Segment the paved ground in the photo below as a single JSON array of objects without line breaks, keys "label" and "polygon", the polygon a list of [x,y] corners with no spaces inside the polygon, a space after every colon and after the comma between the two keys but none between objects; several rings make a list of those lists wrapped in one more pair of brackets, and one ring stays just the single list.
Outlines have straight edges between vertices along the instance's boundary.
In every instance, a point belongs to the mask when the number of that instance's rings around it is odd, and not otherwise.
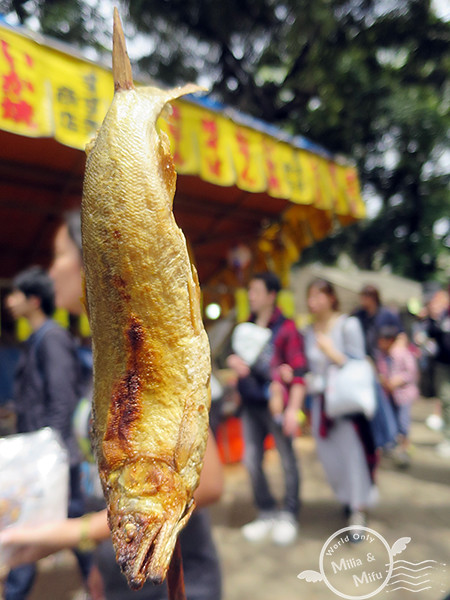
[{"label": "paved ground", "polygon": [[[381,503],[371,512],[369,526],[375,533],[373,546],[347,544],[340,534],[327,544],[328,538],[346,525],[341,513],[324,479],[321,467],[316,458],[312,439],[307,436],[298,439],[296,445],[302,462],[303,478],[303,508],[301,522],[301,535],[297,543],[289,549],[273,547],[269,542],[251,546],[242,539],[239,528],[254,516],[246,473],[240,464],[226,466],[226,490],[220,503],[211,509],[215,537],[222,561],[224,578],[224,600],[328,600],[341,597],[355,598],[372,597],[396,600],[441,600],[450,590],[450,570],[443,565],[450,560],[450,459],[440,459],[432,451],[440,436],[424,427],[424,419],[432,410],[432,401],[422,401],[415,406],[412,438],[415,448],[411,468],[402,471],[395,467],[390,459],[384,458],[378,475]],[[40,573],[31,600],[73,600],[80,584],[70,554],[62,554],[40,562]],[[385,539],[390,549],[399,538],[410,538],[403,551],[393,558],[395,569],[403,568],[396,581],[408,581],[394,585],[395,570],[389,579],[370,583],[370,573],[377,573],[384,559],[389,560],[390,556],[380,537]],[[296,578],[304,570],[318,571],[322,547],[327,551],[340,540],[335,555],[340,566],[336,578],[332,579],[332,562],[324,556],[323,571],[334,588],[334,593],[323,581],[309,582]],[[282,482],[276,452],[267,452],[267,466],[274,489],[282,490]],[[353,572],[362,577],[357,560],[372,562],[369,573],[369,584],[353,579]],[[386,588],[378,587],[387,582]]]}]

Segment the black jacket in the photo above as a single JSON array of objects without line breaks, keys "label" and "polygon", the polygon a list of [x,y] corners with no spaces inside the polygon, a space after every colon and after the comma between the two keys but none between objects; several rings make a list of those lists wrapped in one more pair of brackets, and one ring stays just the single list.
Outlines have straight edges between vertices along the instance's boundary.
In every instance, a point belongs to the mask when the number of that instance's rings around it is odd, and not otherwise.
[{"label": "black jacket", "polygon": [[[273,350],[274,340],[286,319],[278,308],[276,308],[268,325],[272,332],[272,337],[261,352],[256,362],[251,368],[249,375],[238,380],[237,388],[241,397],[242,405],[262,408],[266,408],[268,403],[269,395],[269,386],[271,379],[270,366]],[[253,314],[249,322],[254,322]]]},{"label": "black jacket", "polygon": [[19,433],[33,432],[48,425],[60,433],[62,440],[68,448],[71,466],[80,463],[80,455],[77,442],[73,432],[72,421],[73,413],[79,398],[80,367],[75,343],[71,335],[54,321],[48,320],[39,330],[33,333],[24,345],[16,370],[14,389],[14,399],[17,415],[17,427]]},{"label": "black jacket", "polygon": [[429,319],[427,326],[427,330],[428,336],[434,339],[437,345],[437,352],[434,358],[438,362],[448,365],[450,365],[450,309],[447,309],[437,320]]}]

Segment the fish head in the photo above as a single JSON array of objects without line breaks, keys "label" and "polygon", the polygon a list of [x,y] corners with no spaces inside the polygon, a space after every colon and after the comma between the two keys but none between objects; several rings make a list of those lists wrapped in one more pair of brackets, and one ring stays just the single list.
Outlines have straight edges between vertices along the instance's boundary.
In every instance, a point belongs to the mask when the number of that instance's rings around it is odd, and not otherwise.
[{"label": "fish head", "polygon": [[187,522],[195,506],[192,494],[188,492],[179,475],[165,463],[144,460],[126,465],[116,477],[111,477],[107,492],[108,518],[117,562],[127,579],[129,587],[135,590],[140,589],[147,579],[156,585],[164,582],[178,535]]}]

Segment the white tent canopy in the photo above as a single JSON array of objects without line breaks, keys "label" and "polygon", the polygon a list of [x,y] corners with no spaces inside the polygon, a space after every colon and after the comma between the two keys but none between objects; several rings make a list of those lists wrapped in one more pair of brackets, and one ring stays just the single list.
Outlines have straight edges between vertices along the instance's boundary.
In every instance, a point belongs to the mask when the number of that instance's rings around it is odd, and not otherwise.
[{"label": "white tent canopy", "polygon": [[375,286],[379,291],[383,304],[396,310],[403,311],[412,299],[422,300],[422,287],[420,283],[406,278],[395,275],[385,270],[377,271],[360,270],[348,260],[343,260],[344,264],[339,267],[329,267],[318,264],[312,264],[305,267],[293,269],[291,276],[291,287],[293,291],[295,300],[295,309],[297,314],[303,314],[307,312],[306,299],[306,289],[311,280],[318,277],[326,279],[335,286],[341,306],[341,310],[345,312],[352,312],[359,302],[359,292],[364,285],[370,284]]}]

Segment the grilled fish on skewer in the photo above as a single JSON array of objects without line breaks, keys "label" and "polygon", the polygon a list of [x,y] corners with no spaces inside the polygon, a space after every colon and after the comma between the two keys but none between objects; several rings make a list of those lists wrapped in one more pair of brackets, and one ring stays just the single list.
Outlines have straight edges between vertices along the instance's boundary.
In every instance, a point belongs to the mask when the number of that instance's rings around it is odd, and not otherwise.
[{"label": "grilled fish on skewer", "polygon": [[172,211],[176,175],[167,139],[156,127],[156,121],[168,101],[199,89],[193,85],[166,91],[151,87],[134,89],[130,67],[122,52],[117,59],[118,36],[124,50],[123,34],[115,11],[115,58],[113,71],[116,90],[110,109],[96,137],[88,147],[82,206],[82,226],[87,306],[92,333],[94,362],[93,433],[95,451],[108,510],[108,517],[118,561],[132,588],[139,589],[147,578],[158,584],[164,579],[178,534],[194,508],[193,493],[197,486],[207,439],[209,402],[210,352],[201,317],[198,279],[189,258],[183,234],[176,224]]}]

